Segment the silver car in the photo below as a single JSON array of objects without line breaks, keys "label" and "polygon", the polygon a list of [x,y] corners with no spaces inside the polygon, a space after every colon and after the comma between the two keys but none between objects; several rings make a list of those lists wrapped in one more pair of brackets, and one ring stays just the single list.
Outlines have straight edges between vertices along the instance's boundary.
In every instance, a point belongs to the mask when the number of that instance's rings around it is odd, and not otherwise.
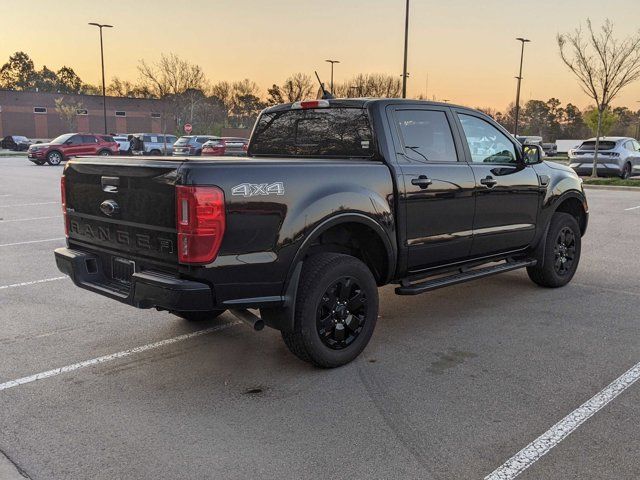
[{"label": "silver car", "polygon": [[[618,176],[624,180],[631,176],[640,174],[640,143],[635,139],[628,137],[602,137],[599,142],[597,170],[599,176]],[[584,141],[579,147],[568,151],[570,166],[578,175],[588,175],[592,174],[596,137]]]}]

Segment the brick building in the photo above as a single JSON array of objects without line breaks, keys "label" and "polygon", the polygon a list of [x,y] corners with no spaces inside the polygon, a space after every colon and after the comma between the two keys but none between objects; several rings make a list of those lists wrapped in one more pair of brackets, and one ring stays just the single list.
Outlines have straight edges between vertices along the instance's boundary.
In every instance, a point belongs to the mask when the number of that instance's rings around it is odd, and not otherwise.
[{"label": "brick building", "polygon": [[[36,139],[50,139],[64,133],[68,133],[69,128],[56,110],[55,100],[61,97],[66,101],[81,105],[77,111],[74,131],[89,133],[102,133],[104,129],[102,96],[0,90],[0,138],[7,135],[22,135]],[[163,100],[116,97],[107,96],[106,100],[107,116],[107,129],[109,133],[135,133],[139,132],[162,133],[162,115],[164,104]],[[174,120],[168,119],[167,132],[173,132],[175,128]]]}]

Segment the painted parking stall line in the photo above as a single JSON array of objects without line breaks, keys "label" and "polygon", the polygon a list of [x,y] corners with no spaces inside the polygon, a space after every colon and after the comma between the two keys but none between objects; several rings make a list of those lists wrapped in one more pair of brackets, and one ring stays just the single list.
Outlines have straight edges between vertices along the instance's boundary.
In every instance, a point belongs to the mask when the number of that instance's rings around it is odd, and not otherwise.
[{"label": "painted parking stall line", "polygon": [[513,479],[532,465],[574,431],[587,420],[635,383],[640,377],[640,363],[637,363],[605,388],[575,410],[569,414],[540,436],[509,459],[502,465],[485,477],[485,480],[508,480]]},{"label": "painted parking stall line", "polygon": [[34,203],[18,204],[0,205],[0,208],[16,207],[33,206],[48,205],[55,204],[59,205],[61,203],[59,202],[41,202],[37,203]]},{"label": "painted parking stall line", "polygon": [[0,384],[0,391],[67,373],[77,370],[108,362],[140,353],[191,339],[212,333],[224,330],[241,323],[237,320],[194,332],[189,333],[133,348],[72,364],[9,381]]},{"label": "painted parking stall line", "polygon": [[633,207],[624,209],[624,211],[629,211],[633,210],[640,209],[640,205]]},{"label": "painted parking stall line", "polygon": [[59,215],[57,216],[53,216],[35,217],[19,219],[14,219],[6,220],[0,219],[0,225],[4,223],[30,221],[41,220],[58,218],[62,218],[63,217]]},{"label": "painted parking stall line", "polygon": [[67,276],[61,276],[59,277],[55,277],[43,279],[32,281],[18,283],[7,285],[0,286],[0,290],[13,288],[22,287],[38,284],[51,282],[61,280],[68,278]]},{"label": "painted parking stall line", "polygon": [[4,247],[21,245],[39,243],[40,243],[65,240],[65,238],[63,237],[60,237],[56,238],[47,239],[39,240],[35,240],[22,242],[18,242],[5,244],[0,244],[0,247]]}]

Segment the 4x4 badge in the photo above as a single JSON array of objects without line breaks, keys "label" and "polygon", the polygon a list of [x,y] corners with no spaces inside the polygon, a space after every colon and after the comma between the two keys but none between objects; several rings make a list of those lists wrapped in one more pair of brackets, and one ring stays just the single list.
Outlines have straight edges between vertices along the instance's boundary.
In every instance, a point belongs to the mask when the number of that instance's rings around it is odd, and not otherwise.
[{"label": "4x4 badge", "polygon": [[231,191],[233,196],[242,196],[246,197],[270,195],[284,195],[285,192],[283,182],[275,182],[270,184],[266,183],[257,184],[245,183],[234,186]]}]

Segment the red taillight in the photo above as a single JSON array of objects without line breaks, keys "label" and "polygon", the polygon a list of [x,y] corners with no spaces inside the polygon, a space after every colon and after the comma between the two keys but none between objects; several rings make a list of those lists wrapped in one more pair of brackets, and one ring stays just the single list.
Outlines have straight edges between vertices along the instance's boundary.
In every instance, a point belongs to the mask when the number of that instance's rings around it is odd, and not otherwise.
[{"label": "red taillight", "polygon": [[66,182],[65,175],[62,175],[60,180],[61,196],[62,209],[63,217],[65,228],[65,235],[68,239],[69,235],[69,223],[67,214],[66,201]]},{"label": "red taillight", "polygon": [[176,186],[176,218],[178,253],[179,262],[185,264],[202,264],[212,262],[216,257],[221,244],[225,229],[225,209],[224,194],[222,190],[215,186]]}]

